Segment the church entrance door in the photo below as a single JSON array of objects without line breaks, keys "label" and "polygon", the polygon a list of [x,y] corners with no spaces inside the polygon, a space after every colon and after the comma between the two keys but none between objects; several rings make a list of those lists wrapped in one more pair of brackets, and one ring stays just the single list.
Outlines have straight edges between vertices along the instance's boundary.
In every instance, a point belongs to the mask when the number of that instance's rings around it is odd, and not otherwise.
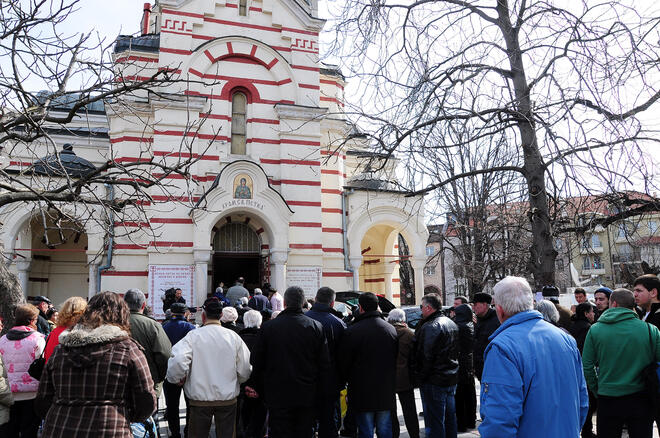
[{"label": "church entrance door", "polygon": [[215,234],[213,241],[213,288],[217,287],[221,281],[227,287],[231,287],[238,277],[245,277],[245,287],[251,292],[256,287],[260,287],[266,280],[267,273],[263,268],[266,264],[261,254],[261,241],[259,235],[246,223],[229,223],[222,226]]}]

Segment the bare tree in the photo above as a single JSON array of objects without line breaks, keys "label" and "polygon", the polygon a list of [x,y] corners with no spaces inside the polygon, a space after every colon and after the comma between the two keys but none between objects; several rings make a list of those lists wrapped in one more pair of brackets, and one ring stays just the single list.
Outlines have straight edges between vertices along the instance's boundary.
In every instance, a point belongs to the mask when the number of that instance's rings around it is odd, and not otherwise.
[{"label": "bare tree", "polygon": [[[43,230],[45,244],[51,249],[79,237],[87,221],[95,221],[108,233],[106,239],[119,233],[130,234],[152,233],[155,240],[157,231],[150,227],[118,228],[115,223],[143,224],[148,220],[143,206],[152,202],[155,195],[171,197],[172,202],[192,202],[196,181],[190,177],[190,168],[205,151],[195,134],[205,122],[193,116],[178,150],[170,156],[154,156],[149,142],[143,143],[130,161],[118,156],[112,147],[98,150],[103,163],[96,166],[74,158],[70,147],[63,150],[54,137],[75,136],[81,127],[90,135],[108,136],[107,129],[97,133],[89,118],[100,106],[120,117],[138,119],[143,129],[150,128],[155,121],[142,119],[143,106],[153,101],[186,103],[189,98],[162,94],[161,88],[177,80],[171,70],[154,68],[154,64],[132,61],[130,55],[120,59],[112,59],[113,42],[105,42],[92,33],[68,35],[62,32],[62,26],[83,3],[78,0],[8,0],[0,2],[0,150],[2,161],[0,168],[0,209],[18,203],[33,209]],[[11,324],[14,304],[23,296],[15,279],[9,279],[10,273],[4,266],[0,273],[0,314]],[[12,162],[9,157],[27,157],[26,162]],[[180,196],[182,191],[192,196]]]},{"label": "bare tree", "polygon": [[[402,159],[409,181],[421,188],[412,194],[431,192],[462,179],[485,175],[501,178],[512,171],[523,180],[530,236],[528,269],[533,275],[536,287],[554,283],[556,251],[553,246],[552,201],[584,193],[619,193],[634,188],[649,195],[658,184],[652,155],[647,152],[657,141],[652,120],[645,114],[660,98],[656,77],[660,49],[657,12],[641,8],[641,2],[618,1],[599,3],[584,0],[568,4],[541,0],[421,0],[412,2],[348,0],[331,12],[336,18],[333,27],[336,42],[330,49],[349,78],[358,78],[362,88],[353,94],[359,98],[354,109],[355,122],[366,128],[380,153]],[[478,167],[440,175],[430,172],[422,160],[428,149],[481,150],[483,139],[504,138],[514,154],[509,162],[484,162]],[[436,141],[461,125],[468,128],[463,136],[453,141]]]}]

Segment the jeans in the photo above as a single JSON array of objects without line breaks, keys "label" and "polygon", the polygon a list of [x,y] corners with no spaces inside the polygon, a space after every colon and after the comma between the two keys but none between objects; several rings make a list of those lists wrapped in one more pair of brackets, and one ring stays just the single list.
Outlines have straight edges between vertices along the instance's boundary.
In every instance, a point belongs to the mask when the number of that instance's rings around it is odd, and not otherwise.
[{"label": "jeans", "polygon": [[375,412],[356,412],[355,416],[358,432],[358,438],[373,438],[375,429],[377,438],[392,438],[392,426],[391,411],[377,411]]},{"label": "jeans", "polygon": [[425,383],[420,387],[424,408],[424,413],[425,425],[428,431],[427,438],[457,438],[457,426],[455,400],[456,385],[446,387]]}]

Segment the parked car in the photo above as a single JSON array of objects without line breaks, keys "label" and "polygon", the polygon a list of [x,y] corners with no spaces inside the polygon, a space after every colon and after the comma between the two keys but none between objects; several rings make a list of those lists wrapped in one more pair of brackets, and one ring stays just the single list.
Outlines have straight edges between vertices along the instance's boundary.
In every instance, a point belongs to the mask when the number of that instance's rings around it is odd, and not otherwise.
[{"label": "parked car", "polygon": [[[414,330],[416,329],[423,318],[422,315],[420,306],[416,305],[417,306],[408,306],[400,308],[405,312],[406,316],[406,320],[408,327]],[[448,306],[443,306],[442,311],[445,316],[449,316],[452,307]]]},{"label": "parked car", "polygon": [[[344,320],[351,320],[353,312],[358,306],[358,299],[360,294],[365,293],[361,291],[342,291],[336,293],[334,309],[344,314]],[[379,302],[379,307],[382,313],[386,315],[393,309],[397,307],[393,303],[383,296],[377,294]]]}]

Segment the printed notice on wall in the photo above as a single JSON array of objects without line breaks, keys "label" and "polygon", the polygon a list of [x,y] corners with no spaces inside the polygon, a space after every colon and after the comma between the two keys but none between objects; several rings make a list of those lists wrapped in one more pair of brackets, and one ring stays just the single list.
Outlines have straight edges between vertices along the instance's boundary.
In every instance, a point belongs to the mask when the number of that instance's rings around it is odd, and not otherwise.
[{"label": "printed notice on wall", "polygon": [[186,301],[186,305],[190,307],[194,307],[194,279],[195,265],[150,265],[148,277],[149,291],[148,304],[153,310],[153,318],[158,319],[165,319],[165,313],[163,310],[163,300],[168,289],[175,288],[180,288],[182,291],[182,296]]},{"label": "printed notice on wall", "polygon": [[315,297],[317,290],[321,287],[322,267],[294,266],[287,266],[286,277],[286,281],[287,287],[292,286],[298,286],[302,288],[307,298],[311,298]]}]

